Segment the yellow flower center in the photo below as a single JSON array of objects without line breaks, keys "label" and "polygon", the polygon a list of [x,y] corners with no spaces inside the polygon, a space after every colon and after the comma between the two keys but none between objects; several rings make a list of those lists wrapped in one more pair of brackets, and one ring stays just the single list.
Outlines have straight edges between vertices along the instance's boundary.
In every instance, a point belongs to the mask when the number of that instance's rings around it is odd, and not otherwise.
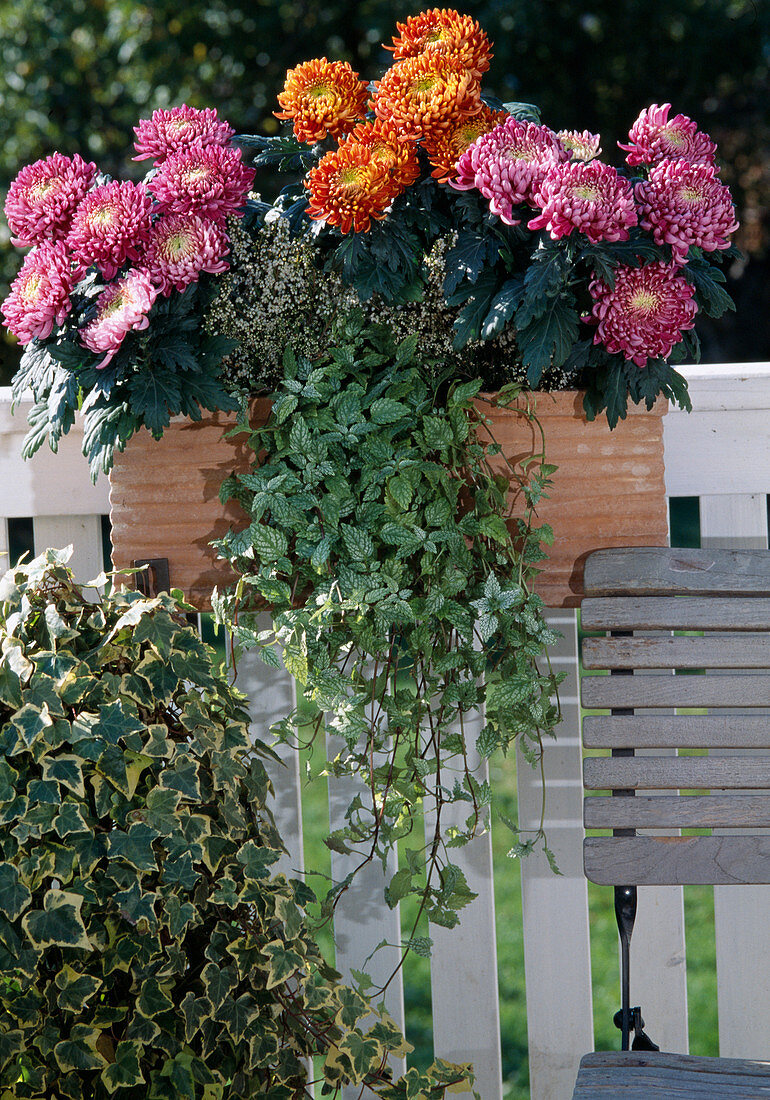
[{"label": "yellow flower center", "polygon": [[31,273],[25,280],[22,288],[21,297],[25,303],[30,303],[36,300],[41,289],[44,281],[41,273]]},{"label": "yellow flower center", "polygon": [[35,182],[30,189],[30,193],[33,199],[44,199],[50,192],[60,190],[63,181],[56,177],[46,179],[42,179]]},{"label": "yellow flower center", "polygon": [[677,196],[683,201],[687,203],[694,204],[703,201],[703,193],[697,187],[691,186],[685,186],[680,189]]},{"label": "yellow flower center", "polygon": [[210,167],[203,165],[188,168],[182,175],[185,183],[194,184],[206,178],[210,173]]},{"label": "yellow flower center", "polygon": [[426,74],[416,79],[413,85],[413,92],[417,95],[430,95],[436,87],[438,81],[436,76],[432,74]]},{"label": "yellow flower center", "polygon": [[585,184],[576,186],[573,190],[574,196],[585,201],[594,202],[601,200],[601,194],[598,188]]},{"label": "yellow flower center", "polygon": [[384,165],[389,168],[393,167],[396,163],[396,155],[392,147],[383,142],[373,146],[371,150],[371,156],[373,161]]},{"label": "yellow flower center", "polygon": [[685,136],[677,129],[673,127],[664,127],[661,131],[661,137],[671,146],[675,148],[681,148],[685,146],[686,142]]},{"label": "yellow flower center", "polygon": [[340,169],[338,177],[339,183],[343,190],[349,194],[362,191],[365,187],[366,177],[364,171],[359,167],[349,166]]},{"label": "yellow flower center", "polygon": [[181,232],[169,235],[164,244],[164,251],[169,259],[178,259],[188,252],[190,241],[189,235]]},{"label": "yellow flower center", "polygon": [[334,96],[334,89],[330,87],[328,83],[320,81],[308,87],[307,92],[311,99],[316,100],[322,99],[333,100]]},{"label": "yellow flower center", "polygon": [[115,224],[115,208],[107,204],[94,209],[90,214],[88,218],[88,223],[90,227],[97,228],[102,228]]},{"label": "yellow flower center", "polygon": [[660,297],[653,291],[647,288],[641,288],[632,293],[629,300],[630,307],[638,312],[647,313],[652,313],[656,311],[660,303]]},{"label": "yellow flower center", "polygon": [[126,293],[124,288],[121,288],[110,301],[103,306],[100,312],[100,318],[108,317],[121,311],[130,299]]}]

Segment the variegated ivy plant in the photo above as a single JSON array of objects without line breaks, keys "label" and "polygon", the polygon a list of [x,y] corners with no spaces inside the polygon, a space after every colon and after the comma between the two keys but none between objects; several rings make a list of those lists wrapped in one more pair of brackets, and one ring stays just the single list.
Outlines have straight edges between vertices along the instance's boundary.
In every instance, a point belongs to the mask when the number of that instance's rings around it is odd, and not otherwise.
[{"label": "variegated ivy plant", "polygon": [[64,552],[48,551],[29,565],[9,571],[0,585],[0,1096],[81,1100],[223,1100],[257,1097],[286,1100],[307,1096],[307,1055],[319,1055],[326,1096],[348,1081],[386,1100],[443,1096],[446,1084],[473,1088],[467,1070],[438,1061],[426,1074],[413,1069],[393,1086],[384,1067],[388,1052],[404,1052],[403,1040],[394,1025],[324,963],[308,930],[304,907],[312,895],[304,884],[274,871],[282,846],[269,809],[270,784],[263,762],[271,753],[260,740],[252,740],[240,697],[212,666],[212,654],[185,621],[184,608],[168,595],[148,600],[135,593],[86,598],[65,566]]},{"label": "variegated ivy plant", "polygon": [[[325,762],[324,730],[337,737],[324,771],[358,780],[345,824],[326,843],[362,866],[407,838],[401,868],[389,883],[385,896],[391,907],[409,894],[417,895],[420,914],[403,948],[430,949],[418,932],[422,917],[447,928],[459,923],[458,913],[474,896],[451,852],[485,829],[492,792],[474,771],[474,761],[508,749],[516,738],[534,761],[560,717],[554,695],[559,678],[551,673],[545,648],[555,638],[531,585],[550,530],[533,525],[533,512],[552,471],[540,455],[523,468],[493,470],[502,459],[475,397],[481,383],[456,384],[426,370],[416,336],[397,343],[383,326],[366,327],[360,313],[352,312],[330,339],[330,351],[313,361],[287,354],[270,421],[255,432],[244,422],[256,458],[252,472],[232,476],[223,487],[222,497],[236,496],[252,519],[246,530],[228,535],[218,546],[241,575],[237,587],[212,601],[242,647],[258,647],[267,663],[286,666],[302,686],[303,704],[273,729],[288,743],[317,739]],[[541,831],[514,840],[519,855],[544,839]],[[328,914],[352,876],[333,884],[325,902]],[[520,485],[520,518],[510,517],[510,483]],[[266,631],[258,612],[268,603],[275,627]],[[423,808],[435,817],[427,841],[422,827]]]}]

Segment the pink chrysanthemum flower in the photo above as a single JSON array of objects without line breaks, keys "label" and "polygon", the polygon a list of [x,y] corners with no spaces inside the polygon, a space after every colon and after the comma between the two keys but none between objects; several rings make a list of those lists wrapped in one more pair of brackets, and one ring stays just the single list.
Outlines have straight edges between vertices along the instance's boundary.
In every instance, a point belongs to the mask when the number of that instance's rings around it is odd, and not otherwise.
[{"label": "pink chrysanthemum flower", "polygon": [[113,181],[96,188],[85,197],[75,212],[67,241],[76,259],[85,266],[96,263],[106,279],[112,279],[126,260],[137,261],[147,241],[151,225],[152,199],[146,187],[127,181]]},{"label": "pink chrysanthemum flower", "polygon": [[490,210],[509,225],[517,225],[521,220],[513,216],[513,206],[522,202],[533,203],[533,197],[548,172],[568,155],[553,132],[543,126],[509,117],[505,122],[478,138],[460,157],[456,165],[457,177],[450,185],[459,190],[476,188],[490,201]]},{"label": "pink chrysanthemum flower", "polygon": [[566,236],[576,230],[582,233],[592,242],[626,240],[629,236],[629,229],[638,223],[631,183],[618,175],[614,168],[598,160],[587,163],[578,161],[556,165],[549,171],[534,198],[534,204],[542,208],[542,213],[527,223],[530,229],[547,229],[554,240]]},{"label": "pink chrysanthemum flower", "polygon": [[58,240],[64,238],[67,234],[74,211],[93,184],[98,170],[94,163],[87,163],[77,154],[70,158],[57,152],[24,168],[10,185],[5,204],[5,214],[13,236],[12,243],[22,247],[38,244],[47,239]]},{"label": "pink chrysanthemum flower", "polygon": [[657,244],[669,243],[676,263],[685,263],[690,245],[700,247],[705,251],[722,250],[730,247],[729,237],[738,227],[729,188],[720,182],[712,165],[691,164],[683,160],[670,160],[661,162],[650,169],[649,179],[638,183],[635,188],[640,224],[651,232]]},{"label": "pink chrysanthemum flower", "polygon": [[131,330],[141,331],[149,326],[148,314],[158,294],[157,288],[153,286],[147,273],[136,269],[130,269],[125,275],[108,285],[96,299],[96,314],[81,332],[81,340],[86,347],[98,354],[104,352],[105,356],[97,365],[97,370],[106,367],[118,351],[125,336]]},{"label": "pink chrysanthemum flower", "polygon": [[162,164],[149,185],[163,213],[195,214],[212,220],[223,221],[229,216],[240,215],[255,176],[255,170],[243,163],[240,150],[229,146],[205,145],[196,142],[171,154]]},{"label": "pink chrysanthemum flower", "polygon": [[618,144],[620,148],[628,153],[626,160],[629,165],[656,164],[665,159],[681,159],[691,163],[712,164],[715,159],[716,145],[707,134],[698,131],[696,122],[680,113],[671,119],[667,118],[672,105],[667,103],[662,105],[653,104],[642,111],[629,132],[630,145]]},{"label": "pink chrysanthemum flower", "polygon": [[601,154],[600,135],[594,134],[586,130],[581,132],[575,131],[561,130],[556,135],[564,148],[574,161],[590,161]]},{"label": "pink chrysanthemum flower", "polygon": [[203,145],[227,145],[235,132],[227,122],[219,119],[217,110],[212,108],[196,109],[185,105],[168,110],[160,109],[154,111],[150,119],[142,119],[134,130],[136,135],[135,148],[138,155],[131,159],[138,161],[151,158],[161,161],[174,152],[198,140]]},{"label": "pink chrysanthemum flower", "polygon": [[80,274],[73,266],[66,245],[61,241],[44,241],[26,256],[22,268],[11,286],[10,293],[0,307],[5,318],[5,326],[25,345],[35,338],[43,339],[50,335],[54,326],[62,323],[71,309],[70,294]]},{"label": "pink chrysanthemum flower", "polygon": [[697,307],[693,298],[694,288],[681,273],[681,269],[675,264],[656,262],[639,268],[621,267],[615,271],[615,284],[612,289],[600,279],[591,280],[590,289],[594,302],[591,319],[598,326],[594,339],[594,344],[602,344],[611,354],[620,353],[640,367],[644,367],[649,359],[666,359],[675,344],[681,340],[684,331],[693,328]]},{"label": "pink chrysanthemum flower", "polygon": [[197,281],[202,272],[216,274],[225,271],[229,266],[225,258],[229,252],[229,239],[225,230],[220,224],[206,220],[194,214],[171,214],[160,218],[153,226],[145,255],[142,262],[144,268],[165,296],[169,296],[173,290],[182,291],[190,284]]}]

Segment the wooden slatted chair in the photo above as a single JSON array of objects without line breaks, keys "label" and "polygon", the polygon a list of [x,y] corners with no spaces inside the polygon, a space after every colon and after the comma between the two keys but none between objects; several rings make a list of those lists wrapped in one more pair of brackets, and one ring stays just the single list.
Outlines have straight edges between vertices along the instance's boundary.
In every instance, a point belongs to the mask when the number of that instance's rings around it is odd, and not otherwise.
[{"label": "wooden slatted chair", "polygon": [[[583,707],[609,710],[608,716],[586,717],[583,728],[584,748],[611,750],[611,755],[587,757],[584,762],[584,822],[587,830],[611,830],[613,834],[585,837],[584,868],[590,882],[615,886],[615,906],[621,942],[621,1009],[614,1020],[621,1030],[621,1052],[586,1054],[581,1063],[573,1100],[595,1100],[617,1096],[625,1098],[770,1097],[770,1063],[661,1053],[644,1033],[640,1010],[631,1006],[629,986],[629,949],[637,902],[637,886],[676,884],[741,884],[770,882],[770,717],[719,714],[718,708],[770,706],[770,551],[692,550],[638,548],[594,552],[586,562],[581,622],[586,631],[607,631],[607,636],[584,640],[583,667],[609,670],[610,676],[585,676],[582,681]],[[636,755],[636,749],[717,749],[719,756]],[[708,708],[708,714],[637,714],[639,708]],[[680,829],[714,830],[708,835],[680,835]],[[766,749],[767,755],[741,755],[743,749]],[[649,828],[668,835],[644,835]]]}]

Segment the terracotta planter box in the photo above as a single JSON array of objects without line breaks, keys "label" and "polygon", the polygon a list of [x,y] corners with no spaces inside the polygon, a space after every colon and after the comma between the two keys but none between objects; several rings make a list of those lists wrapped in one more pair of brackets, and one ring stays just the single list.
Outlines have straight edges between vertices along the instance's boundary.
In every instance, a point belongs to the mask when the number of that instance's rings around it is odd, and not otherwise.
[{"label": "terracotta planter box", "polygon": [[[248,517],[234,500],[223,506],[219,499],[219,487],[232,471],[247,472],[252,454],[245,445],[245,434],[228,440],[222,436],[237,423],[234,414],[220,413],[206,415],[199,423],[181,418],[173,422],[158,442],[145,429],[131,439],[124,453],[116,455],[110,478],[110,496],[114,568],[131,568],[135,562],[148,559],[168,559],[169,586],[181,589],[189,601],[200,610],[210,610],[210,595],[215,586],[222,588],[236,580],[236,575],[208,544],[234,527],[241,529],[248,524]],[[253,404],[253,423],[266,421],[271,403],[262,399]]]},{"label": "terracotta planter box", "polygon": [[[578,606],[583,592],[583,568],[586,556],[594,549],[636,545],[665,546],[668,542],[668,516],[664,476],[662,418],[669,404],[661,398],[649,413],[644,406],[629,406],[627,418],[610,431],[603,417],[588,423],[582,409],[582,393],[575,391],[534,394],[536,414],[544,430],[546,462],[558,466],[548,498],[538,504],[536,522],[550,524],[556,537],[535,588],[549,607]],[[478,409],[493,420],[491,433],[510,462],[516,462],[541,450],[542,442],[537,428],[514,408],[495,408],[492,395],[477,402]],[[506,469],[502,458],[498,468]]]},{"label": "terracotta planter box", "polygon": [[[667,545],[668,525],[664,480],[662,418],[668,403],[659,401],[651,413],[635,406],[612,433],[603,420],[587,423],[582,412],[582,395],[573,390],[559,393],[536,395],[537,414],[545,433],[547,461],[558,466],[549,498],[538,505],[537,520],[552,525],[556,539],[536,588],[549,606],[577,606],[581,600],[583,561],[592,549],[630,545]],[[180,588],[197,609],[209,610],[211,589],[232,583],[236,576],[208,545],[232,526],[243,528],[249,520],[238,504],[221,505],[218,495],[220,484],[234,470],[246,471],[250,462],[244,436],[225,441],[221,436],[235,424],[234,416],[220,413],[197,423],[179,419],[157,443],[144,430],[131,440],[125,452],[117,457],[110,477],[113,559],[116,568],[130,568],[136,560],[168,558],[170,586]],[[513,463],[541,448],[532,425],[513,409],[496,409],[491,400],[479,400],[479,408],[493,419],[492,434]],[[253,422],[264,422],[270,410],[268,401],[254,402]]]}]

